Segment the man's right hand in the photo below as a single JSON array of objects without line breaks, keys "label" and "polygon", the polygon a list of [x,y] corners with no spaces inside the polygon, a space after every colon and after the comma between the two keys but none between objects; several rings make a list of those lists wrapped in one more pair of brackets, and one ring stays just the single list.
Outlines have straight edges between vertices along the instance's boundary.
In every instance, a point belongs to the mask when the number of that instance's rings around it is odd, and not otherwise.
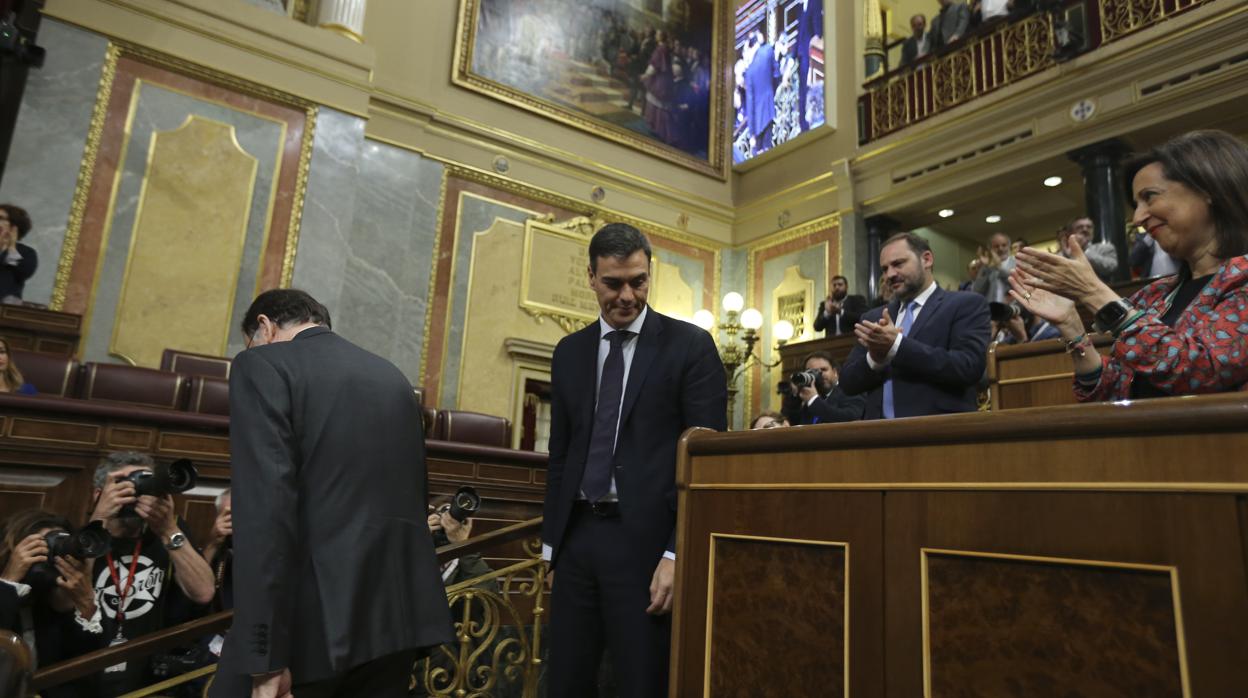
[{"label": "man's right hand", "polygon": [[818,395],[818,392],[814,386],[804,386],[798,390],[798,396],[802,403],[804,405],[810,402],[810,400]]},{"label": "man's right hand", "polygon": [[91,522],[95,520],[105,521],[116,518],[122,507],[137,502],[136,489],[134,483],[127,480],[117,481],[109,478],[102,490],[98,501],[90,518]]},{"label": "man's right hand", "polygon": [[37,563],[47,561],[49,550],[44,536],[36,533],[28,536],[21,540],[14,548],[9,560],[0,576],[0,578],[13,582],[20,582],[25,577],[31,566]]},{"label": "man's right hand", "polygon": [[834,315],[840,311],[840,304],[831,297],[830,296],[824,300],[824,315],[829,316]]}]

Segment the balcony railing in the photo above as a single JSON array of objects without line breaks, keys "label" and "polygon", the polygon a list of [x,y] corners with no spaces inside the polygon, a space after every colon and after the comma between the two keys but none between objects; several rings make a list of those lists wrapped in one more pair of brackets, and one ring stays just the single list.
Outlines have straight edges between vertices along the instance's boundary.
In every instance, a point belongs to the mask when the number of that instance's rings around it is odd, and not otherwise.
[{"label": "balcony railing", "polygon": [[[866,83],[866,92],[859,99],[859,142],[867,143],[951,109],[1007,85],[1017,83],[1054,65],[1060,59],[1088,52],[1212,0],[1074,0],[1053,11],[983,25],[979,31],[945,49]],[[1064,42],[1062,22],[1071,32]]]}]

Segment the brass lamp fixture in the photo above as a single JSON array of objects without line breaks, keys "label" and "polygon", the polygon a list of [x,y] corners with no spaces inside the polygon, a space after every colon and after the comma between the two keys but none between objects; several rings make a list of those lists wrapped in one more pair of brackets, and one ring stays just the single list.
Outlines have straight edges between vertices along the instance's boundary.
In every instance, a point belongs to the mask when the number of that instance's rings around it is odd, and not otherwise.
[{"label": "brass lamp fixture", "polygon": [[[735,402],[738,380],[753,364],[767,369],[777,366],[780,362],[779,358],[772,362],[765,361],[754,349],[759,339],[758,331],[763,323],[763,316],[756,308],[744,308],[744,298],[738,292],[728,292],[721,301],[725,317],[720,323],[709,310],[703,309],[696,312],[692,320],[694,324],[710,332],[716,338],[727,381],[728,407],[727,417],[730,428],[734,421]],[[772,325],[772,336],[776,341],[776,348],[781,347],[793,337],[795,329],[788,320],[780,320]],[[727,338],[720,342],[721,331]]]}]

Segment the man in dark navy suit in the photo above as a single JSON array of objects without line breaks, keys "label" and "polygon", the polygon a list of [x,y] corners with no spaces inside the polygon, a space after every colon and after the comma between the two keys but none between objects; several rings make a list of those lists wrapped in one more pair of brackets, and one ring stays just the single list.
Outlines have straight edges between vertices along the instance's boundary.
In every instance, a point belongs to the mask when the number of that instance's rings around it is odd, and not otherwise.
[{"label": "man in dark navy suit", "polygon": [[677,439],[690,426],[726,429],[726,383],[724,369],[710,335],[691,324],[664,316],[646,306],[652,249],[644,236],[632,226],[611,223],[597,232],[589,244],[589,283],[599,302],[602,317],[588,327],[564,338],[555,349],[552,365],[552,394],[548,476],[542,535],[543,552],[553,567],[548,694],[553,698],[594,697],[603,648],[609,648],[620,698],[655,698],[666,695],[670,647],[670,611],[673,599],[676,509],[675,468]]},{"label": "man in dark navy suit", "polygon": [[888,306],[868,312],[854,328],[858,342],[841,371],[840,385],[849,395],[867,393],[866,420],[976,411],[976,387],[984,372],[990,332],[990,318],[986,300],[980,294],[942,290],[932,276],[933,254],[926,240],[912,233],[901,233],[888,239],[881,248],[880,260],[885,282],[895,294]]},{"label": "man in dark navy suit", "polygon": [[212,698],[281,698],[292,694],[301,698],[406,697],[412,664],[428,648],[454,639],[450,615],[426,519],[427,484],[421,411],[408,381],[392,363],[355,346],[330,330],[329,312],[306,292],[278,288],[257,296],[241,323],[249,348],[234,358],[230,378],[231,445],[235,615],[211,694]]}]

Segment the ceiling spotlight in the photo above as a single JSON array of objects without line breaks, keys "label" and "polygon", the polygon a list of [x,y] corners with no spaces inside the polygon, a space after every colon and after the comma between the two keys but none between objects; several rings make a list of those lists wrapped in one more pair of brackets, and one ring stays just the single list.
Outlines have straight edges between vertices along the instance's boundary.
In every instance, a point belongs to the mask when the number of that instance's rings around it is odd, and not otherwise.
[{"label": "ceiling spotlight", "polygon": [[997,215],[993,214],[995,215],[990,215],[985,218],[985,222],[992,224],[999,223],[1002,219],[1001,215]]},{"label": "ceiling spotlight", "polygon": [[1051,187],[1049,188],[1060,186],[1063,182],[1062,177],[1058,176],[1051,176],[1044,179],[1043,184],[1047,187]]},{"label": "ceiling spotlight", "polygon": [[942,218],[948,218],[954,215],[954,210],[946,208],[947,209],[942,209],[937,213]]}]

